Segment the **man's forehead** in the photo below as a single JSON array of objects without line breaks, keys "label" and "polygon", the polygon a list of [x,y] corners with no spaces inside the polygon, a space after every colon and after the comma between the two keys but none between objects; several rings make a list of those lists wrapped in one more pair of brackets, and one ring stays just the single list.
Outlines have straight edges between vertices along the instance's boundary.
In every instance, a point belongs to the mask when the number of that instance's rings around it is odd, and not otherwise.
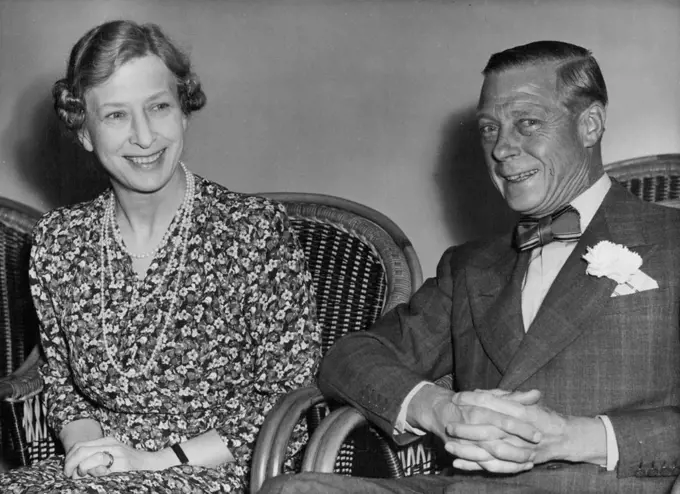
[{"label": "man's forehead", "polygon": [[517,67],[489,74],[485,77],[480,96],[478,108],[480,110],[490,105],[495,106],[499,105],[544,104],[548,105],[559,104],[560,99],[557,89],[557,66],[553,63],[543,63],[535,65]]}]

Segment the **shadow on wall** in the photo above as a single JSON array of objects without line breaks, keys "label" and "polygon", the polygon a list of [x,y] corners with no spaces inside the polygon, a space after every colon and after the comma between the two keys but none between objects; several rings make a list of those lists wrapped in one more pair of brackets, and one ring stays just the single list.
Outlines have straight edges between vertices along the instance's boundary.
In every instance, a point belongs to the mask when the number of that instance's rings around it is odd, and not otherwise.
[{"label": "shadow on wall", "polygon": [[444,217],[451,237],[455,238],[458,243],[476,239],[485,238],[510,231],[518,217],[507,205],[491,181],[487,172],[476,123],[476,106],[470,106],[449,116],[442,129],[435,177],[444,210]]},{"label": "shadow on wall", "polygon": [[15,103],[12,120],[15,124],[2,135],[2,148],[12,150],[12,160],[16,165],[19,175],[31,186],[46,205],[45,209],[85,201],[93,198],[108,186],[108,180],[93,154],[85,151],[68,132],[63,126],[54,112],[51,94],[51,85],[57,77],[49,80],[44,79],[27,87]]}]

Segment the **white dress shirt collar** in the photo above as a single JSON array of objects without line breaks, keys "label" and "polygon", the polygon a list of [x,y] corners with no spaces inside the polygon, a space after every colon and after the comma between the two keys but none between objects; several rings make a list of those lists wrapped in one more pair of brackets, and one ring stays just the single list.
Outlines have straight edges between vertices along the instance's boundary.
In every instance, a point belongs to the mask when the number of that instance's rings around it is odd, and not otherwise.
[{"label": "white dress shirt collar", "polygon": [[580,220],[581,232],[585,231],[587,227],[602,203],[611,186],[611,179],[605,172],[598,180],[585,191],[573,200],[570,204],[579,212]]}]

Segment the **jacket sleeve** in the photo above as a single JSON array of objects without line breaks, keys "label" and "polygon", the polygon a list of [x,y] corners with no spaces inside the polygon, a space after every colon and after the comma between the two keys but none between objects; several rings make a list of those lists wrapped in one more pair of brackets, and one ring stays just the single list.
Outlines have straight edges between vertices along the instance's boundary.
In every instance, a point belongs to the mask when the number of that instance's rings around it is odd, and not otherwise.
[{"label": "jacket sleeve", "polygon": [[368,331],[348,334],[335,343],[322,362],[319,379],[319,387],[327,397],[356,407],[372,422],[391,435],[403,400],[414,387],[423,380],[433,381],[450,372],[453,367],[451,316],[457,246],[445,252],[438,265],[436,277],[428,279],[407,304],[398,306],[384,316]]},{"label": "jacket sleeve", "polygon": [[617,477],[627,477],[676,476],[680,471],[680,408],[675,406],[647,409],[612,411],[607,413],[615,432],[619,451],[619,462],[617,466]]}]

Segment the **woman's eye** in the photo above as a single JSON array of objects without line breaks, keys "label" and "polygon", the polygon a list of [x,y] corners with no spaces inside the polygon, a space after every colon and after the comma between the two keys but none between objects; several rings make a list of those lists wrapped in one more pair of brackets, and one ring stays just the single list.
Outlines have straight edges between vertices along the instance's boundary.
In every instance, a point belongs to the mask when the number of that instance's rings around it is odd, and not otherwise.
[{"label": "woman's eye", "polygon": [[109,120],[119,120],[125,117],[125,116],[124,112],[123,112],[118,111],[107,114],[105,118]]}]

